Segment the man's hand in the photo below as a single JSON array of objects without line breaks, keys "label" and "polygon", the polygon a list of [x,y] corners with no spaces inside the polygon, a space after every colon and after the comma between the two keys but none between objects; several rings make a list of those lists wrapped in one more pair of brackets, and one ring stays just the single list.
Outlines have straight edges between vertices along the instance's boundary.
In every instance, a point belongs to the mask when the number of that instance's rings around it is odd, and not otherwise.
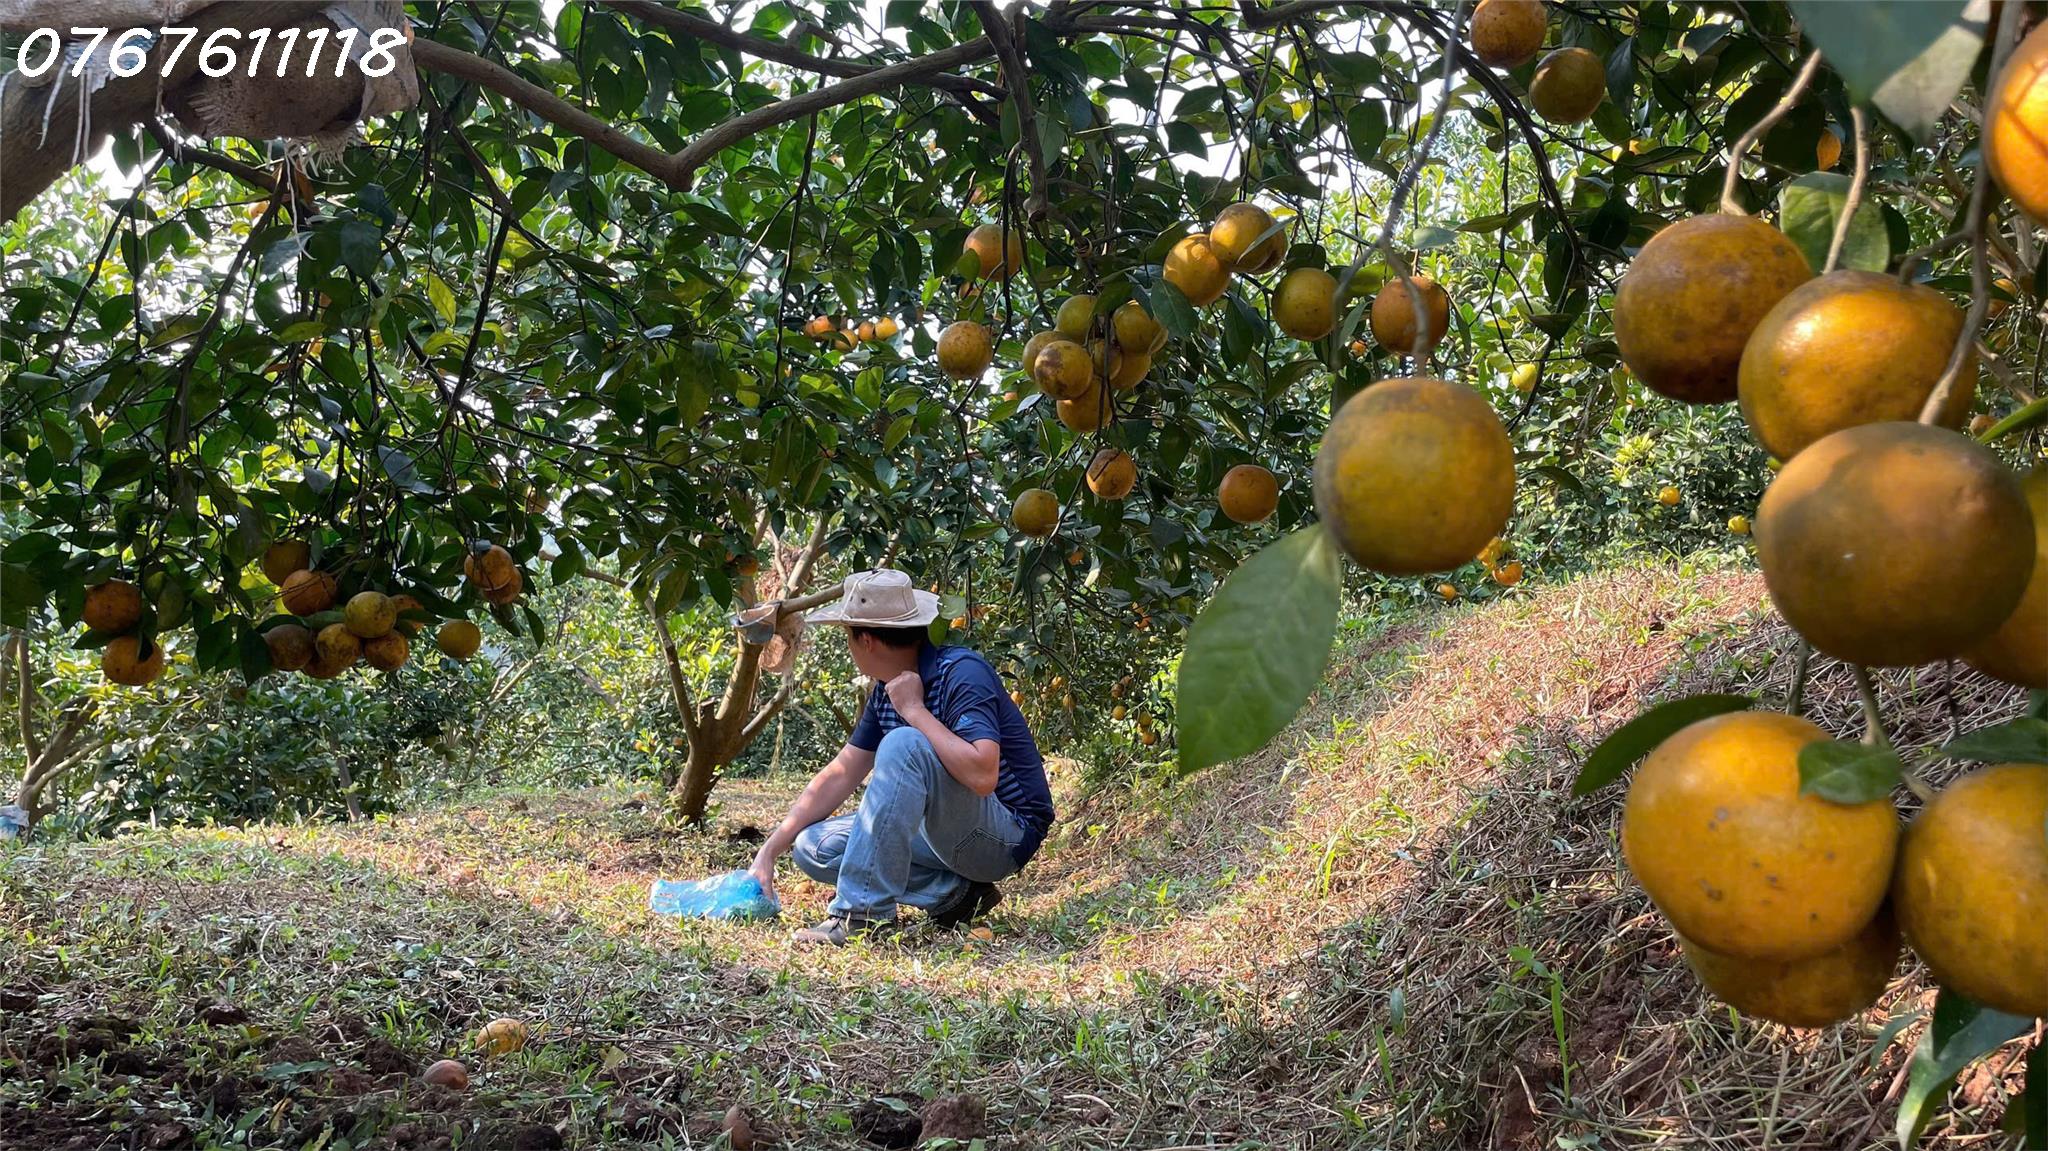
[{"label": "man's hand", "polygon": [[887,682],[886,690],[892,704],[899,714],[905,717],[925,709],[924,689],[921,677],[917,671],[904,671]]},{"label": "man's hand", "polygon": [[767,897],[771,900],[779,901],[774,878],[776,856],[764,851],[758,854],[748,871],[760,884]]}]

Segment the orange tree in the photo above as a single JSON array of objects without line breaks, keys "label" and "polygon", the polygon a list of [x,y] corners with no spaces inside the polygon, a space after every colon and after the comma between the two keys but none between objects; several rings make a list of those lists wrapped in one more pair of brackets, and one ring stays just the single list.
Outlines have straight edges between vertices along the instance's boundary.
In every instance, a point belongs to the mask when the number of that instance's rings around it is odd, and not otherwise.
[{"label": "orange tree", "polygon": [[[1623,535],[1690,543],[1755,526],[1774,594],[1825,655],[1858,658],[1810,611],[1847,579],[1775,533],[1766,450],[1786,455],[1860,420],[1965,422],[2005,452],[2035,450],[2042,349],[2042,38],[2032,6],[2006,3],[1996,29],[1960,5],[1404,3],[761,4],[743,14],[620,0],[547,9],[410,3],[340,82],[219,71],[220,53],[174,56],[175,38],[113,36],[56,65],[64,4],[28,4],[0,47],[0,198],[7,280],[0,625],[104,648],[109,678],[146,685],[169,648],[231,675],[404,663],[394,630],[460,658],[475,646],[461,619],[544,632],[520,596],[534,581],[621,580],[662,626],[682,607],[801,593],[843,570],[889,559],[960,600],[948,614],[1017,674],[1019,692],[1070,715],[1157,685],[1178,658],[1177,723],[1139,730],[1190,770],[1254,749],[1280,729],[1319,679],[1345,584],[1390,595],[1507,594],[1527,571]],[[716,776],[788,699],[760,689],[763,645],[746,643],[708,702],[671,677],[691,752],[677,806],[700,817]],[[1935,659],[1981,643],[2021,602],[2025,496],[1988,449],[1941,444],[1986,492],[1996,603],[1896,649]],[[1917,331],[1910,349],[1845,338],[1825,354],[1780,340],[1747,385],[1750,334],[1817,272],[1894,283],[1845,294],[1835,331]],[[202,41],[248,52],[256,31],[336,32],[322,3],[185,4]],[[1770,393],[1816,353],[1887,370],[1882,403],[1833,409]],[[1851,748],[1846,784],[1822,802],[1870,802],[1899,772]],[[1956,1009],[1937,1019],[1940,1043],[1998,1029]],[[1905,607],[1940,601],[1933,584],[1871,591]]]}]

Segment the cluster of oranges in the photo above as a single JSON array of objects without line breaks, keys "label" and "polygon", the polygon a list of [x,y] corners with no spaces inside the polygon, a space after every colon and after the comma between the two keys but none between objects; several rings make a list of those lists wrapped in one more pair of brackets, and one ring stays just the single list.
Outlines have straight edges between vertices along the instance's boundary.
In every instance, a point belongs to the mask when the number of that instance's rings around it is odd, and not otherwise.
[{"label": "cluster of oranges", "polygon": [[[1691,404],[1737,402],[1754,438],[1780,462],[1753,520],[1735,516],[1729,530],[1754,536],[1767,590],[1787,622],[1818,652],[1861,666],[1903,667],[1956,658],[2011,684],[2048,689],[2048,465],[2022,476],[1961,429],[1972,407],[1976,366],[1963,310],[1933,287],[1864,270],[1815,273],[1796,245],[1762,220],[1731,213],[1693,217],[1664,228],[1641,251],[1618,286],[1612,316],[1621,357],[1648,388]],[[1819,1026],[1871,1005],[1894,970],[1902,935],[1942,985],[2008,1013],[2048,1015],[2048,837],[2048,764],[2001,764],[1974,772],[1938,793],[1902,834],[1890,799],[1845,804],[1801,791],[1800,750],[1828,737],[1804,718],[1765,711],[1703,719],[1658,746],[1630,785],[1622,841],[1630,868],[1677,931],[1687,960],[1710,989],[1743,1011],[1792,1025]],[[2048,221],[2048,168],[2016,141],[2048,127],[2048,95],[2029,109],[2007,95],[2013,77],[2048,60],[2048,28],[2023,43],[1990,99],[1984,134],[1991,169],[2026,212]]]},{"label": "cluster of oranges", "polygon": [[841,351],[849,351],[860,344],[894,339],[901,331],[898,320],[888,316],[855,322],[845,321],[833,316],[817,315],[807,322],[803,330],[806,335],[819,340],[831,340]]},{"label": "cluster of oranges", "polygon": [[[416,596],[360,586],[343,598],[343,575],[314,564],[310,543],[299,538],[274,541],[261,556],[260,568],[277,590],[278,614],[258,626],[273,669],[329,680],[361,662],[379,671],[394,671],[410,659],[412,641],[433,617]],[[110,682],[131,686],[147,685],[161,675],[166,657],[162,644],[151,642],[145,651],[138,627],[144,612],[144,596],[135,585],[115,578],[87,590],[83,618],[91,634],[114,636],[102,652],[102,672]],[[464,562],[465,577],[489,604],[506,606],[517,601],[523,590],[523,576],[509,552],[499,545],[477,542]],[[441,621],[434,636],[437,648],[452,659],[467,660],[479,650],[483,636],[477,625],[466,618]]]}]

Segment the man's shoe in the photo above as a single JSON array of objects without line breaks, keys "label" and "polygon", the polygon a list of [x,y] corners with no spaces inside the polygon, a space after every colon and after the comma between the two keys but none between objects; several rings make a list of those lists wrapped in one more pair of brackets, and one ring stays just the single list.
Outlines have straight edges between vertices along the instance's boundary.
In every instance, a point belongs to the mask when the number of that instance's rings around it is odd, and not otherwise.
[{"label": "man's shoe", "polygon": [[929,917],[934,925],[948,928],[960,926],[982,917],[998,905],[1002,898],[1002,893],[995,884],[970,881],[953,903],[942,910],[932,912]]},{"label": "man's shoe", "polygon": [[833,915],[813,927],[798,930],[793,936],[793,943],[808,946],[843,946],[857,938],[880,939],[892,934],[895,928],[894,920],[869,920]]}]

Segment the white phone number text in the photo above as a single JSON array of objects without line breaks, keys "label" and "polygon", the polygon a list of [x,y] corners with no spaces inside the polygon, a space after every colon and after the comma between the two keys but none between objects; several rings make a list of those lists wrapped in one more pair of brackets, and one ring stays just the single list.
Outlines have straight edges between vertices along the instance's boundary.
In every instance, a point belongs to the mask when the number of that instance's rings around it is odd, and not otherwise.
[{"label": "white phone number text", "polygon": [[[274,35],[272,29],[264,28],[247,32],[233,27],[213,31],[196,47],[198,71],[210,78],[223,78],[239,71],[254,79],[269,65],[271,75],[281,78],[291,74],[294,56],[305,47],[303,77],[315,77],[331,36],[327,27],[305,32],[294,26]],[[114,77],[133,77],[148,69],[151,52],[160,42],[172,45],[162,63],[161,76],[171,77],[184,53],[198,40],[198,28],[169,26],[161,29],[131,28],[115,36],[107,67]],[[65,37],[55,28],[45,27],[30,32],[17,50],[16,66],[23,77],[31,80],[63,64]],[[403,30],[382,27],[366,37],[367,48],[356,63],[366,77],[388,76],[397,66],[396,49],[407,41]],[[72,78],[83,77],[89,60],[113,30],[105,27],[71,27],[69,39],[84,45],[69,71]],[[332,34],[335,49],[331,64],[334,76],[339,77],[348,69],[360,32],[347,27]]]}]

